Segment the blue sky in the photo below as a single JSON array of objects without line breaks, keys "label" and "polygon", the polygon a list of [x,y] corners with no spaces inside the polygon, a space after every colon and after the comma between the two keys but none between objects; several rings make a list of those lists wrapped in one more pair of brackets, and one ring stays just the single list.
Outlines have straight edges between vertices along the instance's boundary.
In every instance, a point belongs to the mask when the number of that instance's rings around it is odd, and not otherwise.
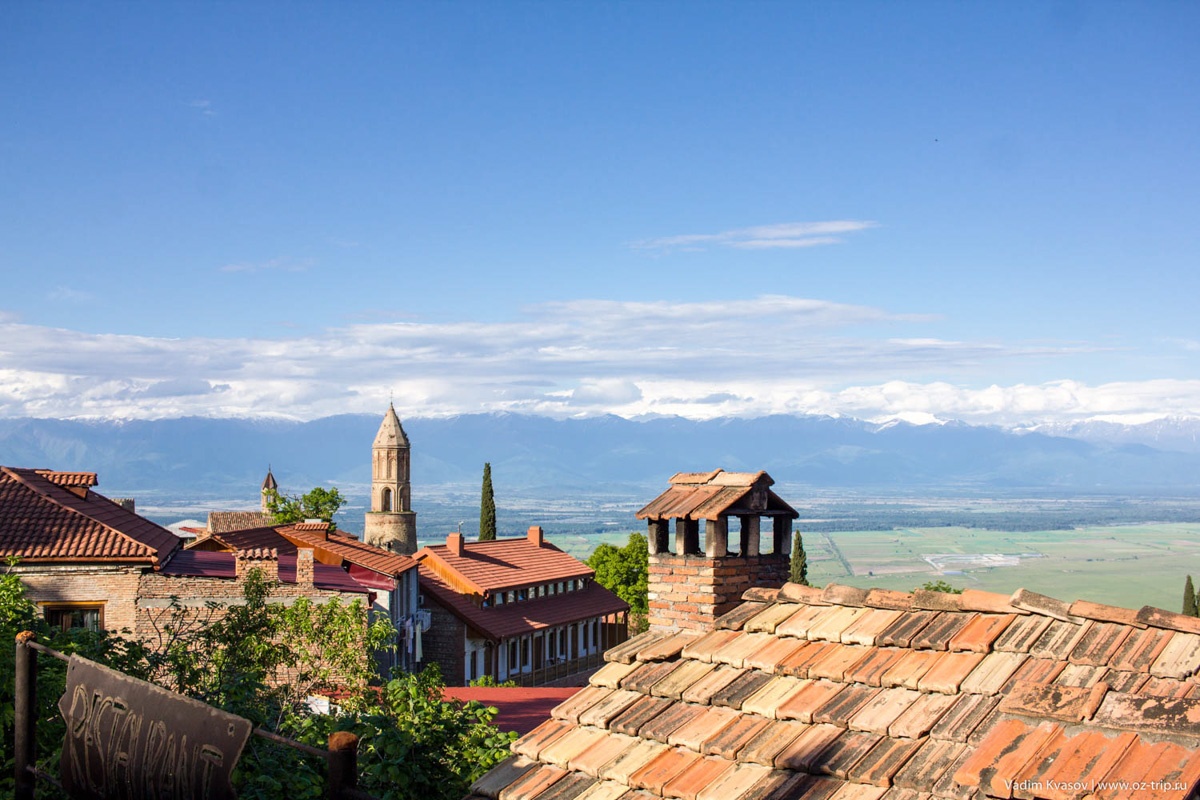
[{"label": "blue sky", "polygon": [[301,418],[380,409],[390,396],[407,417],[499,410],[562,415],[830,413],[999,424],[1200,414],[1200,269],[1200,6],[1184,3],[452,3],[8,4],[0,7],[0,362],[0,416],[164,417],[271,414]]}]

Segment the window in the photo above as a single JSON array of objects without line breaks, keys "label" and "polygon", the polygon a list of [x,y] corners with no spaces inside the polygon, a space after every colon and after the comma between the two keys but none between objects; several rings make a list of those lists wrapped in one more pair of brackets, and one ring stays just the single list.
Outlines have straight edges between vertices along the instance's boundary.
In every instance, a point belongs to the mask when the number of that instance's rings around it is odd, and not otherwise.
[{"label": "window", "polygon": [[44,606],[44,615],[47,622],[51,627],[65,631],[73,629],[85,629],[97,632],[103,628],[103,603],[71,603],[65,604]]},{"label": "window", "polygon": [[520,666],[518,656],[518,640],[514,640],[509,643],[508,652],[508,662],[507,666],[509,674],[519,672]]}]

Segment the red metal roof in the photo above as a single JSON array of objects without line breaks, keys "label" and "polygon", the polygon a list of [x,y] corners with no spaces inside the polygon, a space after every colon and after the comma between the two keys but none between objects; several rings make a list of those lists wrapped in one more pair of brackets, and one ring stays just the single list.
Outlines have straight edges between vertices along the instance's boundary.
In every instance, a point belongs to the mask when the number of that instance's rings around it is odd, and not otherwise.
[{"label": "red metal roof", "polygon": [[[192,549],[180,551],[162,570],[163,575],[183,577],[201,577],[231,579],[236,578],[236,554],[231,552],[218,552]],[[370,587],[363,585],[339,567],[314,562],[314,585],[321,590],[365,594],[370,591]],[[278,572],[280,582],[294,584],[296,580],[296,555],[278,555]]]},{"label": "red metal roof", "polygon": [[216,543],[226,550],[238,551],[261,547],[275,548],[280,554],[295,555],[298,545],[315,549],[317,559],[323,563],[342,562],[356,565],[389,577],[395,577],[415,567],[417,563],[413,558],[388,551],[335,532],[327,532],[328,524],[298,523],[292,525],[254,528],[216,533],[190,543],[188,549],[210,549]]},{"label": "red metal roof", "polygon": [[457,555],[446,545],[425,546],[413,556],[425,566],[423,573],[432,572],[439,574],[444,581],[453,585],[466,583],[480,593],[520,588],[538,584],[592,576],[594,572],[584,563],[546,542],[538,547],[526,537],[514,538],[503,538],[490,541],[464,543],[462,555]]},{"label": "red metal roof", "polygon": [[474,701],[496,708],[499,712],[493,723],[502,731],[514,731],[523,736],[549,718],[551,710],[580,691],[580,687],[533,688],[525,687],[444,687],[443,700],[465,702]]},{"label": "red metal roof", "polygon": [[[47,470],[0,467],[0,557],[13,556],[27,562],[138,562],[156,566],[165,563],[181,546],[181,540],[168,530],[87,489],[94,481],[94,473],[57,473]],[[67,487],[84,488],[80,494]],[[65,475],[63,484],[54,479]]]}]

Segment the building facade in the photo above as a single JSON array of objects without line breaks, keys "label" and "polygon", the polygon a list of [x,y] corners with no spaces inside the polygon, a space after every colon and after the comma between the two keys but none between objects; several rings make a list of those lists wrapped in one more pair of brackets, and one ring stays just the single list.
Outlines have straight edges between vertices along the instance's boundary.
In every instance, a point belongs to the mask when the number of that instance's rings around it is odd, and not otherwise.
[{"label": "building facade", "polygon": [[410,555],[417,551],[417,529],[416,514],[411,507],[410,443],[393,405],[389,405],[372,446],[372,473],[371,510],[365,514],[364,529],[364,542],[399,554]]}]

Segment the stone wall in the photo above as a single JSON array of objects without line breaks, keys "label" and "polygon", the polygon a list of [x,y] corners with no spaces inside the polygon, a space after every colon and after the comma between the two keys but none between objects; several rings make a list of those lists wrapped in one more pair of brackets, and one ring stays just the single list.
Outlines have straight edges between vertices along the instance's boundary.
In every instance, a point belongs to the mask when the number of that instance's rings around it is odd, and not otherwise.
[{"label": "stone wall", "polygon": [[423,659],[418,666],[422,668],[430,663],[437,663],[441,671],[443,680],[447,686],[463,685],[464,681],[464,653],[466,637],[466,626],[460,619],[427,594],[424,608],[431,612],[431,622],[430,629],[424,633],[422,641]]}]

